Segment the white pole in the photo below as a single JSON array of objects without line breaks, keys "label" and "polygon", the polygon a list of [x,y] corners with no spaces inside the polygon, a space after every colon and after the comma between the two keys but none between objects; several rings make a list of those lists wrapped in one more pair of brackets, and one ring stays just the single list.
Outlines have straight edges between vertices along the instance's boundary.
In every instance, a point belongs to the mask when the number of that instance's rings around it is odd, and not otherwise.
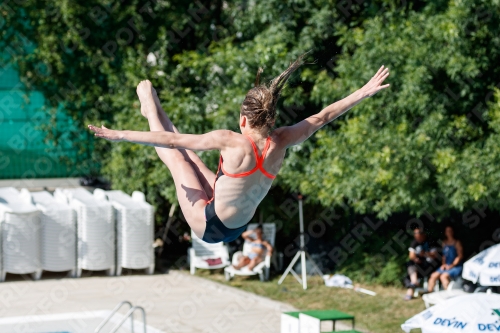
[{"label": "white pole", "polygon": [[307,288],[307,278],[306,265],[305,248],[304,231],[303,210],[302,199],[302,195],[298,195],[299,205],[299,212],[300,234],[300,243],[301,259],[301,263],[302,279],[303,289],[306,290]]}]

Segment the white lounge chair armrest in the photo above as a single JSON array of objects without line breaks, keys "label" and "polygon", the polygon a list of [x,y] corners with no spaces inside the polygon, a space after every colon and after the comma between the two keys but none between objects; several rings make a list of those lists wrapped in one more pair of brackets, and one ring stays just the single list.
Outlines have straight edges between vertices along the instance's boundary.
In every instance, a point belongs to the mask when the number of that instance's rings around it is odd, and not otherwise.
[{"label": "white lounge chair armrest", "polygon": [[229,248],[228,245],[224,245],[224,252],[225,258],[222,259],[225,259],[226,262],[229,262],[230,260],[229,252]]},{"label": "white lounge chair armrest", "polygon": [[189,247],[191,248],[188,248],[188,254],[187,259],[188,263],[192,263],[193,259],[194,261],[196,256],[195,251],[193,247]]},{"label": "white lounge chair armrest", "polygon": [[264,262],[265,260],[265,266],[269,268],[271,265],[271,255],[266,254],[265,258]]}]

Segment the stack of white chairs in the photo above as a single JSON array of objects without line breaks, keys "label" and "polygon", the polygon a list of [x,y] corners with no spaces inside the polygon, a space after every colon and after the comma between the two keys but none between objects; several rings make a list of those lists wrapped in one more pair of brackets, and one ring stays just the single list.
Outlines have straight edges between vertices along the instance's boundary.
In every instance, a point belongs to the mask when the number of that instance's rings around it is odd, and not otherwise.
[{"label": "stack of white chairs", "polygon": [[190,266],[190,272],[193,276],[197,268],[204,269],[213,269],[224,268],[230,264],[228,247],[221,242],[219,243],[207,243],[198,237],[196,235],[193,231],[191,231],[192,245],[188,251],[188,258]]},{"label": "stack of white chairs", "polygon": [[131,196],[119,190],[107,191],[96,189],[93,196],[101,200],[107,200],[111,203],[115,210],[116,224],[117,257],[116,268],[116,275],[121,275],[122,268],[133,269],[144,269],[147,274],[153,274],[155,265],[154,260],[154,250],[153,246],[154,238],[154,210],[153,206],[146,202],[144,194],[138,191],[133,192]]},{"label": "stack of white chairs", "polygon": [[33,279],[37,280],[41,278],[42,268],[40,254],[40,213],[34,205],[30,204],[28,200],[23,199],[18,191],[13,188],[0,188],[0,245],[1,250],[0,281],[4,281],[6,273],[21,274],[32,274]]},{"label": "stack of white chairs", "polygon": [[25,197],[29,197],[31,202],[41,211],[41,258],[43,270],[48,271],[57,272],[70,271],[70,275],[74,276],[76,272],[76,230],[75,215],[72,209],[63,198],[56,199],[48,191],[30,192],[26,189],[22,189],[21,192]]},{"label": "stack of white chairs", "polygon": [[[259,275],[260,281],[265,281],[269,279],[269,276],[271,264],[271,256],[266,254],[265,259],[254,267],[252,271],[246,270],[236,270],[233,266],[229,266],[225,268],[225,276],[226,280],[232,279],[235,275],[250,276],[255,275]],[[262,223],[263,235],[263,239],[267,241],[273,248],[275,247],[276,225],[275,223]],[[245,241],[242,251],[238,251],[233,254],[232,261],[232,265],[237,265],[239,261],[242,256],[248,256],[252,249],[251,244],[247,241]],[[259,225],[256,223],[250,223],[247,228],[247,230],[251,230],[255,229]]]},{"label": "stack of white chairs", "polygon": [[77,237],[77,264],[75,277],[80,277],[83,269],[93,271],[106,270],[108,275],[115,275],[115,224],[112,204],[107,201],[98,199],[89,192],[83,188],[77,188],[73,189],[56,189],[53,196],[58,200],[65,197],[69,204],[76,213]]}]

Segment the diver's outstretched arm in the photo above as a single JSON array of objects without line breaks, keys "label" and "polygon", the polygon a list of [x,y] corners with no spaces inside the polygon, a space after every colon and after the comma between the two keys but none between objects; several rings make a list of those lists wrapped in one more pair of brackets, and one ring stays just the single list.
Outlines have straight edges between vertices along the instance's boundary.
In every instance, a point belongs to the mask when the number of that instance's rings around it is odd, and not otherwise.
[{"label": "diver's outstretched arm", "polygon": [[199,135],[191,134],[183,134],[164,131],[138,131],[116,130],[112,130],[103,126],[100,128],[89,124],[89,129],[94,132],[96,137],[107,139],[105,140],[116,142],[123,141],[164,148],[177,149],[186,149],[199,151],[210,150],[222,150],[234,145],[233,140],[229,137],[236,134],[228,130],[218,130]]},{"label": "diver's outstretched arm", "polygon": [[275,131],[279,138],[281,145],[287,147],[302,143],[318,130],[322,127],[346,112],[366,98],[373,96],[378,92],[390,86],[390,84],[382,85],[383,81],[389,76],[389,69],[382,66],[378,71],[365,86],[345,98],[330,105],[317,114],[310,117],[294,125],[280,128]]}]

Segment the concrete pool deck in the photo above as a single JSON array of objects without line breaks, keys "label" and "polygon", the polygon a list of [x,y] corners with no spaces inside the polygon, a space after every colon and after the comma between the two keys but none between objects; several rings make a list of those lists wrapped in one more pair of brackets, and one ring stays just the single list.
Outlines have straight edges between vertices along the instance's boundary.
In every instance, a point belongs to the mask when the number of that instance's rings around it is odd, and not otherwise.
[{"label": "concrete pool deck", "polygon": [[[69,278],[47,278],[37,281],[8,279],[6,282],[0,283],[0,318],[24,316],[38,316],[63,313],[86,312],[105,310],[110,310],[123,300],[129,300],[134,304],[145,308],[147,315],[147,324],[164,332],[173,333],[227,332],[250,333],[256,332],[275,333],[280,332],[280,312],[295,310],[292,306],[198,277],[189,275],[189,272],[171,271],[167,274],[145,275],[132,275],[116,277],[94,276],[77,279]],[[120,312],[124,314],[128,310],[124,307]],[[139,319],[138,313],[135,318]]]}]

